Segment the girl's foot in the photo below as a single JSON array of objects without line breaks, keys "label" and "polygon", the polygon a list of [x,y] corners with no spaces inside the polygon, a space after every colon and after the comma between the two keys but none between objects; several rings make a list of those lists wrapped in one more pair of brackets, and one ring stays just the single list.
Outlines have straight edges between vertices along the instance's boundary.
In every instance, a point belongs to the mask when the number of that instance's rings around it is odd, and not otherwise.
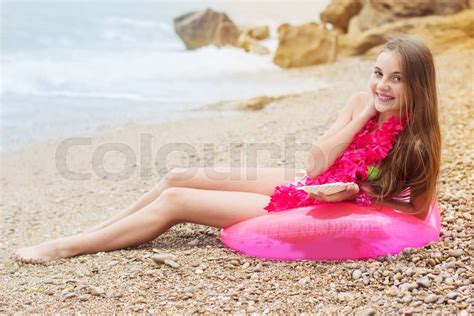
[{"label": "girl's foot", "polygon": [[17,249],[14,253],[14,257],[17,261],[30,264],[40,264],[59,259],[74,256],[63,244],[60,240],[55,240],[53,241],[45,242],[34,246],[21,248]]}]

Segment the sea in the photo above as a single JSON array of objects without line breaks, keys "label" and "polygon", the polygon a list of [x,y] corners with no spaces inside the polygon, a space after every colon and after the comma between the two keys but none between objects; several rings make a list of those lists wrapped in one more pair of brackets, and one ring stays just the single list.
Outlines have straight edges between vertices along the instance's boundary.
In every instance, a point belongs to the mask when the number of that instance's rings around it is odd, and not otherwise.
[{"label": "sea", "polygon": [[209,8],[226,13],[239,26],[270,25],[270,38],[261,43],[274,52],[278,44],[277,27],[283,23],[300,24],[319,20],[319,14],[328,4],[330,0],[297,1],[256,1],[234,0],[223,1],[76,0],[1,0],[0,23],[1,56],[0,61],[0,136],[0,151],[7,152],[20,149],[32,143],[82,135],[91,135],[101,130],[129,124],[152,123],[213,114],[193,110],[205,104],[219,101],[244,99],[264,95],[280,95],[320,89],[330,85],[311,76],[281,69],[272,62],[272,54],[263,56],[246,53],[239,48],[207,46],[196,50],[186,50],[184,44],[174,31],[173,19],[185,13]]}]

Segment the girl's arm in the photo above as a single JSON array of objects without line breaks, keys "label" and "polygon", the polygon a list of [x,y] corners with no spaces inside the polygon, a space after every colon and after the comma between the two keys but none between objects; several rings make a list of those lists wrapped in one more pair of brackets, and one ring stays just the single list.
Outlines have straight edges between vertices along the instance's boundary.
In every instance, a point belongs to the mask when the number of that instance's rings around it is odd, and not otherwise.
[{"label": "girl's arm", "polygon": [[354,135],[363,128],[366,123],[375,113],[375,108],[371,99],[362,109],[360,113],[355,114],[354,110],[358,105],[360,109],[361,102],[367,102],[367,93],[356,93],[350,98],[334,124],[317,142],[311,149],[308,156],[306,171],[309,177],[313,178],[327,170],[349,145]]}]

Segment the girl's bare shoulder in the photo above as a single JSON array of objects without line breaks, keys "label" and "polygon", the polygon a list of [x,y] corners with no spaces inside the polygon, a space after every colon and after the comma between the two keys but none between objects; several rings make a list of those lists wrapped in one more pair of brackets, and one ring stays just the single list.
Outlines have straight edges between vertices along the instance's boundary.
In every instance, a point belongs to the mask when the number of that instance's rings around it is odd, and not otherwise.
[{"label": "girl's bare shoulder", "polygon": [[351,96],[352,112],[352,117],[353,119],[354,115],[362,110],[364,106],[368,101],[369,97],[369,93],[365,91],[360,91],[355,93]]}]

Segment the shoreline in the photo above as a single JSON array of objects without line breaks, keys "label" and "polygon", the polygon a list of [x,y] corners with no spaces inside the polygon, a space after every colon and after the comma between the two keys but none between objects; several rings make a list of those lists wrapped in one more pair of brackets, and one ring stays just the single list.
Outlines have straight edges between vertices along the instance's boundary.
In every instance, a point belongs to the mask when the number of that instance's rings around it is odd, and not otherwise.
[{"label": "shoreline", "polygon": [[[262,311],[271,303],[271,313],[283,313],[289,310],[339,312],[349,313],[368,308],[396,313],[409,309],[416,311],[472,311],[472,299],[468,294],[472,286],[472,270],[468,264],[472,257],[472,235],[467,231],[472,225],[472,183],[464,181],[472,172],[473,156],[466,153],[466,148],[472,148],[472,102],[474,95],[472,88],[472,51],[453,51],[435,56],[438,80],[440,120],[443,138],[442,165],[440,173],[439,203],[442,220],[442,233],[439,242],[392,256],[362,261],[328,262],[294,262],[264,261],[235,253],[223,247],[219,239],[219,229],[192,224],[179,224],[153,241],[135,248],[65,259],[43,266],[19,265],[9,257],[13,249],[58,237],[77,233],[117,213],[155,185],[166,169],[193,163],[203,166],[282,167],[290,164],[297,168],[304,166],[306,158],[304,147],[313,142],[336,117],[339,110],[352,93],[366,89],[372,60],[356,57],[309,68],[308,72],[333,84],[330,88],[283,97],[272,101],[257,111],[242,111],[236,116],[197,118],[154,124],[135,124],[120,130],[106,130],[90,138],[90,143],[69,147],[65,161],[56,155],[60,141],[36,144],[16,152],[0,154],[2,165],[2,212],[3,216],[0,271],[1,312],[16,312],[93,311],[97,312],[158,310],[169,313],[188,311],[203,312]],[[181,267],[177,269],[157,266],[148,260],[154,248],[177,255]],[[406,292],[399,288],[400,284],[416,283],[422,276],[430,279],[430,285]],[[270,149],[253,156],[250,144],[274,144],[274,156]],[[86,289],[93,286],[103,288],[106,294],[99,297],[89,294]],[[76,174],[88,175],[82,180],[67,178],[64,166]],[[357,270],[368,274],[367,278],[353,279],[351,274]],[[443,301],[427,303],[424,298],[433,293]],[[114,179],[113,173],[128,173],[123,179]],[[451,257],[450,250],[462,250],[461,256]],[[232,259],[239,264],[232,269],[225,265]],[[290,161],[284,153],[287,148],[294,151]],[[204,266],[202,275],[194,273],[195,267]],[[78,293],[65,299],[66,292]],[[176,144],[175,151],[170,150],[169,144]],[[106,152],[101,157],[100,150],[103,145]],[[101,173],[99,166],[109,173]],[[275,285],[270,291],[268,284]]]}]

